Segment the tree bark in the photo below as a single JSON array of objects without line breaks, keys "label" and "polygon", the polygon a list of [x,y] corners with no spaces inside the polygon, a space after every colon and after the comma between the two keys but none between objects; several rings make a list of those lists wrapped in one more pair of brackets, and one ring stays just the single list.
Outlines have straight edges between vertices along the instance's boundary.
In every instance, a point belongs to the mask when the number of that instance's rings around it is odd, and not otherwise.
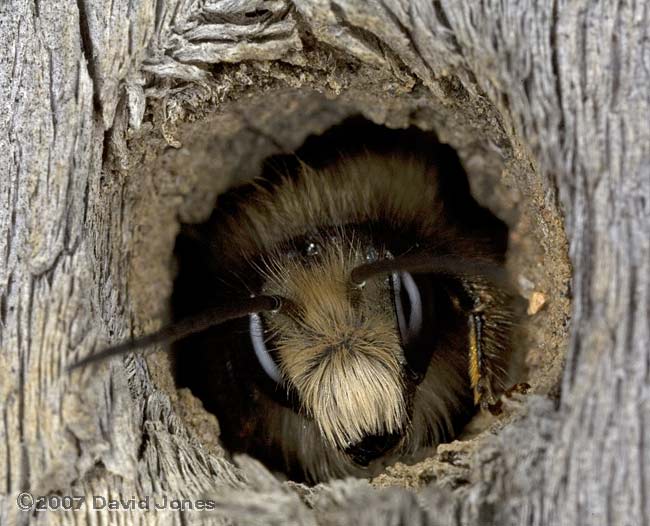
[{"label": "tree bark", "polygon": [[[0,7],[0,203],[0,474],[0,523],[7,524],[183,523],[340,524],[505,524],[650,525],[650,3],[642,1],[405,1],[122,0],[11,1]],[[560,258],[553,228],[566,231],[572,268],[570,338],[565,345],[557,328],[560,356],[547,358],[545,383],[458,461],[453,445],[443,450],[430,482],[416,491],[357,480],[338,481],[314,488],[279,481],[246,456],[230,463],[214,440],[219,424],[199,410],[189,393],[176,393],[164,358],[130,357],[69,375],[65,366],[106,343],[161,326],[173,277],[170,260],[179,220],[198,221],[207,215],[217,193],[231,183],[253,176],[266,155],[296,149],[308,133],[317,133],[357,111],[388,126],[420,125],[455,146],[470,171],[509,169],[512,185],[536,195],[526,210],[541,237],[546,261]],[[92,495],[113,499],[164,495],[178,499],[215,499],[217,511],[150,511],[93,509]],[[89,500],[77,511],[20,511],[16,499],[23,490],[35,495],[86,495]],[[546,396],[562,366],[559,403]],[[560,291],[563,279],[542,268],[546,280]]]}]

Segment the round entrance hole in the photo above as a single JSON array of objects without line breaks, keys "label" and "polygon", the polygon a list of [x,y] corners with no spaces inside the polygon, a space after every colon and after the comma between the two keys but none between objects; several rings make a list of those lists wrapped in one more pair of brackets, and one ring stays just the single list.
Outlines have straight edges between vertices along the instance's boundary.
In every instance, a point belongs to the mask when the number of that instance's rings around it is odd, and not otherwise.
[{"label": "round entrance hole", "polygon": [[[247,453],[259,459],[273,471],[298,481],[316,482],[347,475],[372,478],[397,461],[414,463],[434,454],[436,445],[457,439],[477,411],[476,388],[471,379],[471,360],[485,360],[496,392],[490,406],[502,405],[497,397],[506,388],[530,379],[525,363],[531,339],[525,332],[526,304],[522,295],[529,295],[528,313],[541,306],[520,276],[520,287],[484,280],[479,283],[487,289],[478,292],[469,275],[448,267],[467,265],[471,257],[487,265],[475,271],[483,278],[499,265],[537,257],[531,252],[522,253],[520,219],[503,196],[501,204],[486,180],[474,181],[475,193],[482,194],[515,230],[474,199],[464,168],[452,147],[440,143],[433,133],[416,129],[392,130],[356,116],[306,140],[294,154],[268,157],[255,183],[238,184],[222,193],[208,222],[183,225],[174,251],[178,267],[172,302],[175,320],[267,292],[269,276],[280,266],[308,268],[329,250],[326,244],[349,243],[344,248],[352,251],[357,239],[360,250],[382,252],[396,258],[426,249],[452,260],[442,272],[421,274],[414,283],[422,316],[422,337],[436,344],[413,345],[404,357],[404,407],[399,424],[393,428],[364,424],[374,415],[387,413],[363,404],[384,403],[382,397],[369,401],[368,386],[382,383],[374,377],[356,394],[354,382],[365,380],[350,346],[344,350],[332,381],[327,368],[317,368],[334,353],[331,346],[309,354],[308,349],[319,345],[314,336],[328,341],[329,335],[316,334],[314,327],[327,323],[327,307],[318,313],[324,319],[311,322],[311,330],[300,334],[303,339],[286,344],[287,335],[269,319],[245,317],[212,328],[176,344],[173,370],[177,388],[188,389],[219,422],[221,442],[230,453]],[[324,213],[331,221],[324,225],[302,224],[317,215],[312,209],[324,203],[299,188],[305,173],[303,164],[324,175],[312,189],[333,200],[351,198],[354,207],[369,209],[364,197],[339,192],[334,174],[352,160],[355,165],[346,177],[369,177],[369,181],[351,189],[383,184],[382,177],[392,177],[393,202],[401,203],[404,223],[387,225],[385,220],[331,222],[332,212]],[[434,205],[412,217],[410,197],[412,159],[418,159],[425,167],[427,183],[435,194]],[[329,431],[356,424],[364,431],[344,445],[322,438]],[[335,412],[347,396],[357,404],[345,418],[315,414],[321,405]],[[401,306],[389,273],[382,281],[388,293],[377,295],[393,309]],[[434,224],[435,236],[422,241],[408,218],[418,224]],[[278,245],[294,259],[277,260],[270,256]],[[260,224],[286,212],[283,225]],[[399,291],[410,311],[415,310],[411,296]],[[472,321],[484,324],[483,337],[477,336]],[[250,231],[256,232],[254,253],[248,247]],[[305,386],[304,376],[319,374],[318,380]],[[292,369],[293,356],[303,352],[302,361]],[[390,385],[378,385],[386,389],[385,402],[390,403]],[[309,403],[305,403],[308,388],[316,391]],[[509,299],[494,300],[505,288]],[[298,279],[285,268],[283,279]],[[322,289],[325,304],[331,290]],[[309,282],[314,288],[323,287],[323,282]],[[383,371],[370,368],[368,374],[378,375]],[[295,208],[293,217],[282,206]],[[467,318],[473,308],[481,313]],[[400,334],[399,319],[393,331]],[[286,196],[287,186],[295,195]]]},{"label": "round entrance hole", "polygon": [[[472,113],[465,97],[455,113],[416,92],[399,100],[388,113],[376,116],[374,100],[365,93],[352,93],[349,99],[328,100],[318,93],[290,90],[275,93],[272,111],[266,102],[252,99],[225,107],[221,113],[177,127],[177,141],[182,147],[172,148],[150,136],[132,143],[132,168],[141,164],[146,176],[131,179],[136,205],[133,220],[138,227],[133,238],[129,295],[139,333],[149,332],[182,315],[183,307],[195,303],[191,293],[188,301],[179,300],[179,282],[173,289],[173,302],[168,301],[174,279],[184,274],[183,261],[192,251],[181,247],[183,238],[192,237],[215,209],[225,211],[250,181],[261,176],[267,186],[281,173],[296,171],[295,153],[317,169],[337,162],[342,152],[352,157],[366,150],[401,150],[422,155],[443,174],[436,179],[444,195],[445,209],[472,234],[483,230],[493,251],[505,255],[505,264],[513,284],[513,294],[525,312],[517,318],[504,384],[506,388],[524,381],[532,385],[528,395],[557,396],[568,327],[570,269],[561,218],[553,190],[544,186],[530,155],[505,135],[497,120],[489,117],[491,110],[479,104]],[[495,418],[473,408],[470,390],[468,408],[455,423],[454,430],[438,448],[424,448],[405,456],[373,479],[375,484],[418,486],[435,479],[454,488],[467,482],[471,455],[485,439],[522,413],[512,406]],[[148,368],[138,382],[168,395],[180,420],[198,440],[198,447],[220,457],[246,449],[226,438],[228,425],[217,418],[220,408],[233,406],[234,396],[211,408],[182,367],[204,369],[204,364],[193,350],[184,348],[184,357],[177,361],[167,352],[147,355]],[[370,437],[356,456],[381,453],[380,443],[391,443],[393,436]],[[301,469],[285,469],[284,460],[262,458],[269,467],[296,480],[305,479]],[[241,335],[247,337],[251,327],[243,327]],[[379,471],[355,473],[359,476],[369,476]],[[526,397],[515,393],[515,399],[525,402]],[[260,372],[258,358],[251,363]],[[412,465],[399,462],[422,460]],[[383,124],[375,126],[364,118]],[[177,240],[176,256],[171,254]]]}]

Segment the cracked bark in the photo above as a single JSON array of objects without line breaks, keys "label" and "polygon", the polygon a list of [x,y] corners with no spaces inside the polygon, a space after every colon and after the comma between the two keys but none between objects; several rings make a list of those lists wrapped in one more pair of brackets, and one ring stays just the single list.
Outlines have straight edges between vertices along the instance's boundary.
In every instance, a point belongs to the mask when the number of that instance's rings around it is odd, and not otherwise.
[{"label": "cracked bark", "polygon": [[[650,10],[648,2],[458,2],[321,0],[302,2],[247,0],[197,2],[189,0],[27,2],[15,0],[0,10],[0,145],[0,445],[0,523],[93,523],[109,520],[110,511],[21,513],[14,502],[18,492],[130,496],[167,494],[176,498],[216,498],[221,513],[195,513],[191,523],[247,522],[313,524],[650,524],[649,473],[650,369],[650,39]],[[204,415],[190,423],[167,372],[164,356],[151,361],[135,356],[69,377],[64,366],[109,341],[158,327],[164,320],[171,283],[170,256],[178,222],[204,219],[220,189],[254,175],[265,155],[295,149],[309,133],[317,133],[355,112],[390,126],[418,125],[433,130],[456,148],[471,172],[507,170],[513,186],[536,195],[528,210],[548,262],[554,259],[553,227],[561,210],[573,268],[571,326],[557,404],[544,395],[555,386],[562,359],[539,359],[548,380],[502,425],[466,454],[448,445],[429,472],[430,483],[415,492],[400,488],[379,488],[364,481],[342,481],[311,489],[279,483],[249,458],[235,465],[204,440],[218,425]],[[124,522],[181,524],[180,513],[149,514],[122,511]],[[542,269],[530,269],[559,290],[564,286]]]}]

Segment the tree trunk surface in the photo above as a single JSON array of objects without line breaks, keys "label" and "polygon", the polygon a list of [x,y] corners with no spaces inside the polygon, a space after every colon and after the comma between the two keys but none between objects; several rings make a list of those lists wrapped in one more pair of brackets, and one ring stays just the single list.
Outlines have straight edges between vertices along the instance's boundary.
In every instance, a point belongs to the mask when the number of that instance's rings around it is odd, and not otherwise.
[{"label": "tree trunk surface", "polygon": [[[217,524],[650,525],[650,3],[645,1],[507,1],[215,0],[10,0],[0,7],[0,472],[0,524]],[[554,231],[565,231],[571,267],[570,326],[560,314],[540,330],[561,351],[541,356],[534,392],[513,406],[512,415],[466,446],[446,445],[412,485],[397,470],[372,482],[351,479],[310,487],[278,480],[247,456],[230,461],[218,445],[218,424],[188,392],[174,390],[168,357],[131,356],[68,374],[66,365],[111,342],[158,328],[166,320],[173,278],[172,249],[179,222],[205,220],[220,190],[255,175],[265,156],[295,150],[305,138],[358,113],[387,126],[431,129],[457,149],[469,173],[487,172],[506,179],[517,192],[534,195],[525,211],[542,241],[543,261],[560,261],[562,249]],[[77,511],[19,509],[20,491],[37,496],[82,495],[87,499]],[[213,499],[216,510],[139,511],[138,499]],[[567,278],[549,267],[529,270],[564,293],[550,298],[568,304]],[[110,510],[100,499],[135,499],[136,510]]]}]

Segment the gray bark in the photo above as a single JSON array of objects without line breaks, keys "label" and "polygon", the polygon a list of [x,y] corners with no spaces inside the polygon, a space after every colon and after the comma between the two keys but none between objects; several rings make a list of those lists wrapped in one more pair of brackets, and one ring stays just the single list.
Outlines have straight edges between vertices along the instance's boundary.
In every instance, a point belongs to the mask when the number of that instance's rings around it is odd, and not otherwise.
[{"label": "gray bark", "polygon": [[[388,1],[136,0],[12,1],[0,8],[0,442],[0,522],[25,524],[182,523],[339,524],[650,524],[650,3],[642,1],[555,2]],[[165,356],[126,358],[69,375],[65,366],[112,341],[159,327],[165,320],[173,273],[170,254],[179,221],[199,221],[207,216],[217,193],[231,183],[253,176],[266,155],[295,149],[306,138],[357,112],[388,126],[418,125],[435,131],[458,150],[470,173],[504,177],[531,225],[521,229],[540,239],[542,266],[528,269],[533,281],[545,284],[551,302],[540,324],[534,394],[514,403],[509,416],[466,444],[445,445],[431,461],[412,472],[414,491],[403,474],[372,481],[339,481],[314,488],[279,482],[252,459],[227,460],[217,443],[218,423],[203,413],[189,394],[175,391]],[[214,498],[218,511],[188,513],[95,510],[22,512],[15,503],[19,493],[123,497]],[[567,302],[561,230],[566,232],[572,269],[570,338],[562,311]],[[498,210],[500,196],[483,195]],[[558,405],[547,396],[562,387]]]}]

